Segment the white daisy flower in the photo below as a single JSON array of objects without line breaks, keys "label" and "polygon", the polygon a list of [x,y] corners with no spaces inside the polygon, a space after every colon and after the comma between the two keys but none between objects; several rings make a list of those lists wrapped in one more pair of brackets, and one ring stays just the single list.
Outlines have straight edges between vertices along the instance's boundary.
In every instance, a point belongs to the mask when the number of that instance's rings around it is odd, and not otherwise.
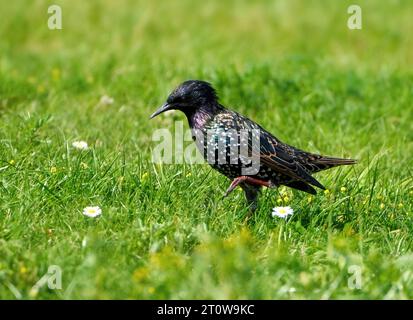
[{"label": "white daisy flower", "polygon": [[292,215],[294,211],[293,210],[291,207],[287,206],[288,207],[277,207],[273,208],[272,215],[274,217],[286,218],[290,215]]},{"label": "white daisy flower", "polygon": [[100,100],[99,103],[100,105],[105,106],[112,105],[114,103],[114,99],[112,97],[105,95],[103,95]]},{"label": "white daisy flower", "polygon": [[83,214],[89,217],[96,217],[100,215],[101,215],[102,211],[100,207],[98,206],[90,206],[83,209]]},{"label": "white daisy flower", "polygon": [[74,141],[72,144],[72,145],[75,149],[82,150],[86,150],[88,149],[88,145],[87,142],[83,141]]}]

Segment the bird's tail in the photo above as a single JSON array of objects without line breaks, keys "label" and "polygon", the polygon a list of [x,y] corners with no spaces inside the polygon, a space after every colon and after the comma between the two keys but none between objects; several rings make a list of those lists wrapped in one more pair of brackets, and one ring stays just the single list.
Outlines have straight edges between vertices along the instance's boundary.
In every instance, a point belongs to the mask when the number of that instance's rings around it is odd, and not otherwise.
[{"label": "bird's tail", "polygon": [[352,165],[357,163],[357,160],[351,159],[347,159],[331,157],[326,157],[322,156],[314,160],[310,163],[311,168],[308,169],[310,169],[312,173],[328,169],[334,167],[344,165]]}]

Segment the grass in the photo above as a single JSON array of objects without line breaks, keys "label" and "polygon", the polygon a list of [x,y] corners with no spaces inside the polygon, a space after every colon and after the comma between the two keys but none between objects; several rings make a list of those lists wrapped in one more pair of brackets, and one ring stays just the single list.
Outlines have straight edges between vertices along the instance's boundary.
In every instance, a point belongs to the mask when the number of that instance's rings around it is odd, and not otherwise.
[{"label": "grass", "polygon": [[[353,2],[247,1],[210,1],[201,4],[190,1],[56,1],[63,9],[63,30],[47,30],[47,1],[18,1],[0,4],[0,195],[0,299],[157,299],[161,298],[336,299],[413,299],[413,203],[412,158],[413,142],[413,45],[410,1],[391,1],[385,5],[374,1],[359,1],[363,11],[363,30],[347,30],[347,7]],[[317,178],[331,191],[309,198],[306,194],[284,189],[263,191],[259,209],[249,222],[244,221],[246,210],[242,193],[238,192],[223,200],[222,195],[229,182],[206,165],[162,165],[151,163],[151,151],[157,144],[150,139],[158,128],[174,128],[176,120],[185,120],[183,115],[163,116],[150,121],[148,117],[165,99],[171,89],[187,78],[206,79],[215,85],[224,104],[254,119],[285,142],[313,152],[360,159],[359,165],[318,173]],[[61,290],[51,290],[44,286],[34,293],[31,289],[53,264],[63,270]],[[271,218],[271,210],[285,194],[289,199],[283,203],[294,208],[295,214],[287,221]],[[95,219],[82,216],[83,207],[96,204],[104,210],[102,216]],[[70,146],[74,140],[86,140],[91,148],[81,153]],[[352,289],[353,267],[361,269],[361,288]],[[104,94],[114,98],[113,105],[103,106],[98,102]]]}]

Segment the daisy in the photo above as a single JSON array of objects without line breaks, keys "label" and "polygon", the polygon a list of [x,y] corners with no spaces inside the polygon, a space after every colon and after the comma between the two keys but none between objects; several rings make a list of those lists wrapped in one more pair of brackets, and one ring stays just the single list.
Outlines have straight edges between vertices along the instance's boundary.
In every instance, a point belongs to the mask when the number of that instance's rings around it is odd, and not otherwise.
[{"label": "daisy", "polygon": [[277,207],[273,208],[272,215],[273,217],[277,217],[275,216],[286,219],[288,215],[292,215],[294,211],[293,210],[291,207],[287,206],[288,207]]},{"label": "daisy", "polygon": [[83,141],[74,141],[72,144],[72,145],[75,149],[82,150],[86,150],[88,149],[88,145],[87,142]]},{"label": "daisy", "polygon": [[113,98],[106,95],[102,96],[99,102],[99,104],[103,106],[112,105],[114,103],[114,99]]},{"label": "daisy", "polygon": [[101,215],[102,211],[100,207],[98,206],[90,206],[83,209],[83,214],[89,217],[96,217],[100,215]]}]

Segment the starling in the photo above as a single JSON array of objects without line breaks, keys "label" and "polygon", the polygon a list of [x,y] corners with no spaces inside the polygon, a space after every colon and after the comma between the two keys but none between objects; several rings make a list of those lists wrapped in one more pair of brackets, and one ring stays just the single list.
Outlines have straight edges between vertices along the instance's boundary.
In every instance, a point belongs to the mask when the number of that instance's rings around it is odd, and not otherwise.
[{"label": "starling", "polygon": [[[259,191],[262,186],[273,188],[283,185],[312,194],[316,194],[314,187],[325,189],[311,174],[337,166],[355,164],[356,160],[329,157],[311,153],[298,149],[282,142],[255,122],[234,111],[229,110],[220,104],[216,92],[209,82],[197,80],[187,80],[180,85],[168,96],[166,103],[150,116],[152,118],[168,110],[180,110],[185,114],[192,132],[192,137],[197,143],[198,148],[210,165],[232,181],[225,194],[226,196],[239,185],[244,191],[249,206],[252,211],[256,210]],[[254,158],[259,162],[252,163]],[[243,139],[241,134],[246,132]],[[240,152],[243,147],[244,152]]]}]

